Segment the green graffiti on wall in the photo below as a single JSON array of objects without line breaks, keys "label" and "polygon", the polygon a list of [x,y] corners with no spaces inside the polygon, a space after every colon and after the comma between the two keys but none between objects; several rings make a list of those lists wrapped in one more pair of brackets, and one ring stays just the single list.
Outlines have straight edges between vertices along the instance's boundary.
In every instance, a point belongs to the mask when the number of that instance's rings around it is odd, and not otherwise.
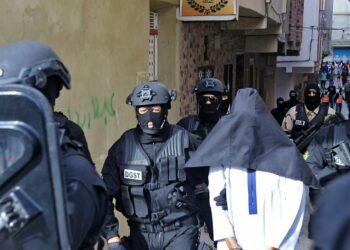
[{"label": "green graffiti on wall", "polygon": [[78,124],[81,128],[86,129],[90,129],[95,121],[102,119],[104,124],[104,125],[108,125],[110,120],[117,117],[117,110],[113,106],[113,99],[116,94],[112,93],[111,96],[101,99],[97,97],[93,96],[91,99],[91,105],[90,110],[85,112],[75,111],[71,110],[69,107],[66,114],[70,119]]}]

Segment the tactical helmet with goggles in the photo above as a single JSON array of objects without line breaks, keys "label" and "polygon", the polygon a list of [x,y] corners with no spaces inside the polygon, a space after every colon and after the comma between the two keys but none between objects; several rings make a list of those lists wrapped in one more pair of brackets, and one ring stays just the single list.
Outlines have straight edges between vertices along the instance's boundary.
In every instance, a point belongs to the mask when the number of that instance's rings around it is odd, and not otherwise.
[{"label": "tactical helmet with goggles", "polygon": [[69,72],[54,51],[46,45],[36,41],[19,41],[0,48],[0,84],[22,84],[29,85],[38,89],[42,89],[46,86],[48,77],[54,76],[59,80],[60,84],[64,86],[68,89],[71,87],[70,82],[71,78]]},{"label": "tactical helmet with goggles", "polygon": [[135,107],[140,106],[158,105],[162,105],[167,104],[168,109],[170,109],[170,102],[176,100],[176,90],[169,90],[163,83],[159,82],[146,82],[137,86],[127,98],[126,103]]}]

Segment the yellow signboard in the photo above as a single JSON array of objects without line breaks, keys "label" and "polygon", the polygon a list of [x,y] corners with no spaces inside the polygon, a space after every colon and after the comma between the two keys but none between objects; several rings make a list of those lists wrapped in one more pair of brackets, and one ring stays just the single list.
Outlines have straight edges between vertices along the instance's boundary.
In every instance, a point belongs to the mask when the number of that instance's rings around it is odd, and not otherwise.
[{"label": "yellow signboard", "polygon": [[180,7],[178,19],[186,21],[193,21],[214,20],[232,20],[236,18],[237,10],[237,0],[180,0]]}]

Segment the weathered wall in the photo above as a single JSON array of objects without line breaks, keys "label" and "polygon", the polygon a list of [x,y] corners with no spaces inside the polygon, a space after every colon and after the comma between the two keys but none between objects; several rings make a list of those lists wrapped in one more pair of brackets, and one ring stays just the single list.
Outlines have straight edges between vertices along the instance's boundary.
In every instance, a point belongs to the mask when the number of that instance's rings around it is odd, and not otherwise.
[{"label": "weathered wall", "polygon": [[55,110],[61,110],[84,128],[93,157],[99,170],[106,156],[108,149],[117,138],[127,129],[135,125],[135,117],[133,109],[125,104],[125,98],[137,83],[147,79],[148,65],[149,0],[130,0],[126,1],[106,0],[102,1],[88,0],[14,0],[10,1],[2,1],[0,11],[0,45],[22,39],[32,39],[41,41],[53,47],[71,72],[72,78],[72,91],[63,90]]},{"label": "weathered wall", "polygon": [[[180,115],[183,116],[190,114],[194,114],[196,111],[196,102],[195,97],[192,93],[192,89],[198,80],[198,67],[211,65],[214,66],[214,77],[223,80],[224,66],[226,64],[234,64],[235,53],[234,48],[235,46],[233,33],[221,31],[220,27],[220,23],[210,22],[193,22],[191,23],[183,23],[183,40],[180,56],[180,70],[181,94],[180,99],[181,103],[180,110]],[[205,48],[205,36],[207,36],[207,48]]]}]

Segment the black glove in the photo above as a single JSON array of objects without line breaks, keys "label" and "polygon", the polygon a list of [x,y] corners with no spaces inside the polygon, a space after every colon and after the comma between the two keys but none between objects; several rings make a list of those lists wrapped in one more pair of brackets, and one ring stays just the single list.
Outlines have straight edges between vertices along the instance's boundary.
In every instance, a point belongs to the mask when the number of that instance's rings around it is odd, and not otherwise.
[{"label": "black glove", "polygon": [[219,196],[215,197],[214,200],[216,202],[216,206],[221,206],[223,210],[228,210],[227,204],[226,193],[226,188],[224,188],[224,189],[220,191]]},{"label": "black glove", "polygon": [[109,243],[108,246],[108,250],[126,250],[126,249],[122,243],[123,242],[112,242],[114,243]]}]

